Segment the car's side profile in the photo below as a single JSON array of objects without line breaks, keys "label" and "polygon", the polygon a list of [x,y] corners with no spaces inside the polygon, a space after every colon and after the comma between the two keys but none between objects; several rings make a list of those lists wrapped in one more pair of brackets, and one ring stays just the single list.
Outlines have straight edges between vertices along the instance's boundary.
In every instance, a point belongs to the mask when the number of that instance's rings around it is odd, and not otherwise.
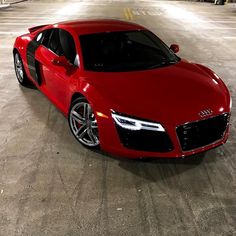
[{"label": "car's side profile", "polygon": [[179,48],[174,44],[169,48],[154,34],[140,25],[116,20],[79,20],[29,28],[30,33],[17,37],[15,42],[13,52],[16,75],[20,85],[27,85],[30,81],[51,100],[54,105],[66,116],[72,133],[79,142],[88,147],[98,148],[111,153],[132,158],[147,157],[181,157],[190,155],[210,149],[225,143],[228,137],[230,113],[232,102],[228,89],[223,82],[215,73],[205,66],[189,62],[176,56]]}]

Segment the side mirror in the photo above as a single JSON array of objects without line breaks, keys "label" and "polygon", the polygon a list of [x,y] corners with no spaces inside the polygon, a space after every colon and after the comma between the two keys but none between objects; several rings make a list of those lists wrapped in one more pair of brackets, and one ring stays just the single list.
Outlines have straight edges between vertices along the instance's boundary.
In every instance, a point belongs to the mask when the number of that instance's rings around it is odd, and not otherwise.
[{"label": "side mirror", "polygon": [[170,48],[174,53],[178,53],[179,51],[179,45],[175,44],[172,44],[170,47]]},{"label": "side mirror", "polygon": [[57,66],[64,66],[65,67],[69,65],[69,63],[68,59],[64,56],[59,56],[55,57],[52,61],[52,65],[53,64]]}]

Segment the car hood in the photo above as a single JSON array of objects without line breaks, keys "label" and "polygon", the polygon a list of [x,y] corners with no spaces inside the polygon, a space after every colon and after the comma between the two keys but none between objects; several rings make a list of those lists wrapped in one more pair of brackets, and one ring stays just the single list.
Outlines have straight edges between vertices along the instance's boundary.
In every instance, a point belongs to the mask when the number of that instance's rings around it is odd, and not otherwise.
[{"label": "car hood", "polygon": [[109,103],[110,108],[117,112],[123,113],[132,116],[164,123],[178,124],[201,119],[199,112],[205,109],[211,109],[215,115],[228,111],[228,90],[220,79],[213,75],[211,75],[195,64],[190,63],[186,61],[181,61],[177,64],[156,69],[136,72],[120,72],[116,73],[88,72],[89,81],[99,92]]}]

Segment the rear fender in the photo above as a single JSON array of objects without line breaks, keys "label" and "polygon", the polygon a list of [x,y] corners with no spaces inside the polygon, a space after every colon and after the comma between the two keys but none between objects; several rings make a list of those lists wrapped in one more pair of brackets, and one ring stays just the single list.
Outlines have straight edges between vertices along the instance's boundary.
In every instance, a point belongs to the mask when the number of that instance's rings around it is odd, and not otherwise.
[{"label": "rear fender", "polygon": [[27,34],[17,37],[14,44],[13,53],[15,53],[15,51],[18,51],[20,55],[23,62],[24,67],[27,75],[30,79],[31,78],[30,73],[28,67],[27,58],[26,53],[27,55],[27,48],[29,43],[32,39],[32,36],[30,34]]}]

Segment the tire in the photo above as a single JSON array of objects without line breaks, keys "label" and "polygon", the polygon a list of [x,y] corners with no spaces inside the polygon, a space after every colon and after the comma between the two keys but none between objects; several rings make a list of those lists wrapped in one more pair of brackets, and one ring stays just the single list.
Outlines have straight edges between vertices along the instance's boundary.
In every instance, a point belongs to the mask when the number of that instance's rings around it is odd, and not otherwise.
[{"label": "tire", "polygon": [[29,83],[29,81],[25,72],[24,66],[21,58],[19,52],[16,52],[12,55],[14,55],[14,66],[17,79],[19,83],[23,86],[27,86]]},{"label": "tire", "polygon": [[98,131],[98,127],[96,119],[93,111],[90,104],[89,103],[84,97],[80,97],[80,98],[75,99],[72,103],[69,111],[68,120],[69,125],[72,133],[77,140],[78,141],[83,145],[89,148],[99,148],[100,141],[99,140]]}]

